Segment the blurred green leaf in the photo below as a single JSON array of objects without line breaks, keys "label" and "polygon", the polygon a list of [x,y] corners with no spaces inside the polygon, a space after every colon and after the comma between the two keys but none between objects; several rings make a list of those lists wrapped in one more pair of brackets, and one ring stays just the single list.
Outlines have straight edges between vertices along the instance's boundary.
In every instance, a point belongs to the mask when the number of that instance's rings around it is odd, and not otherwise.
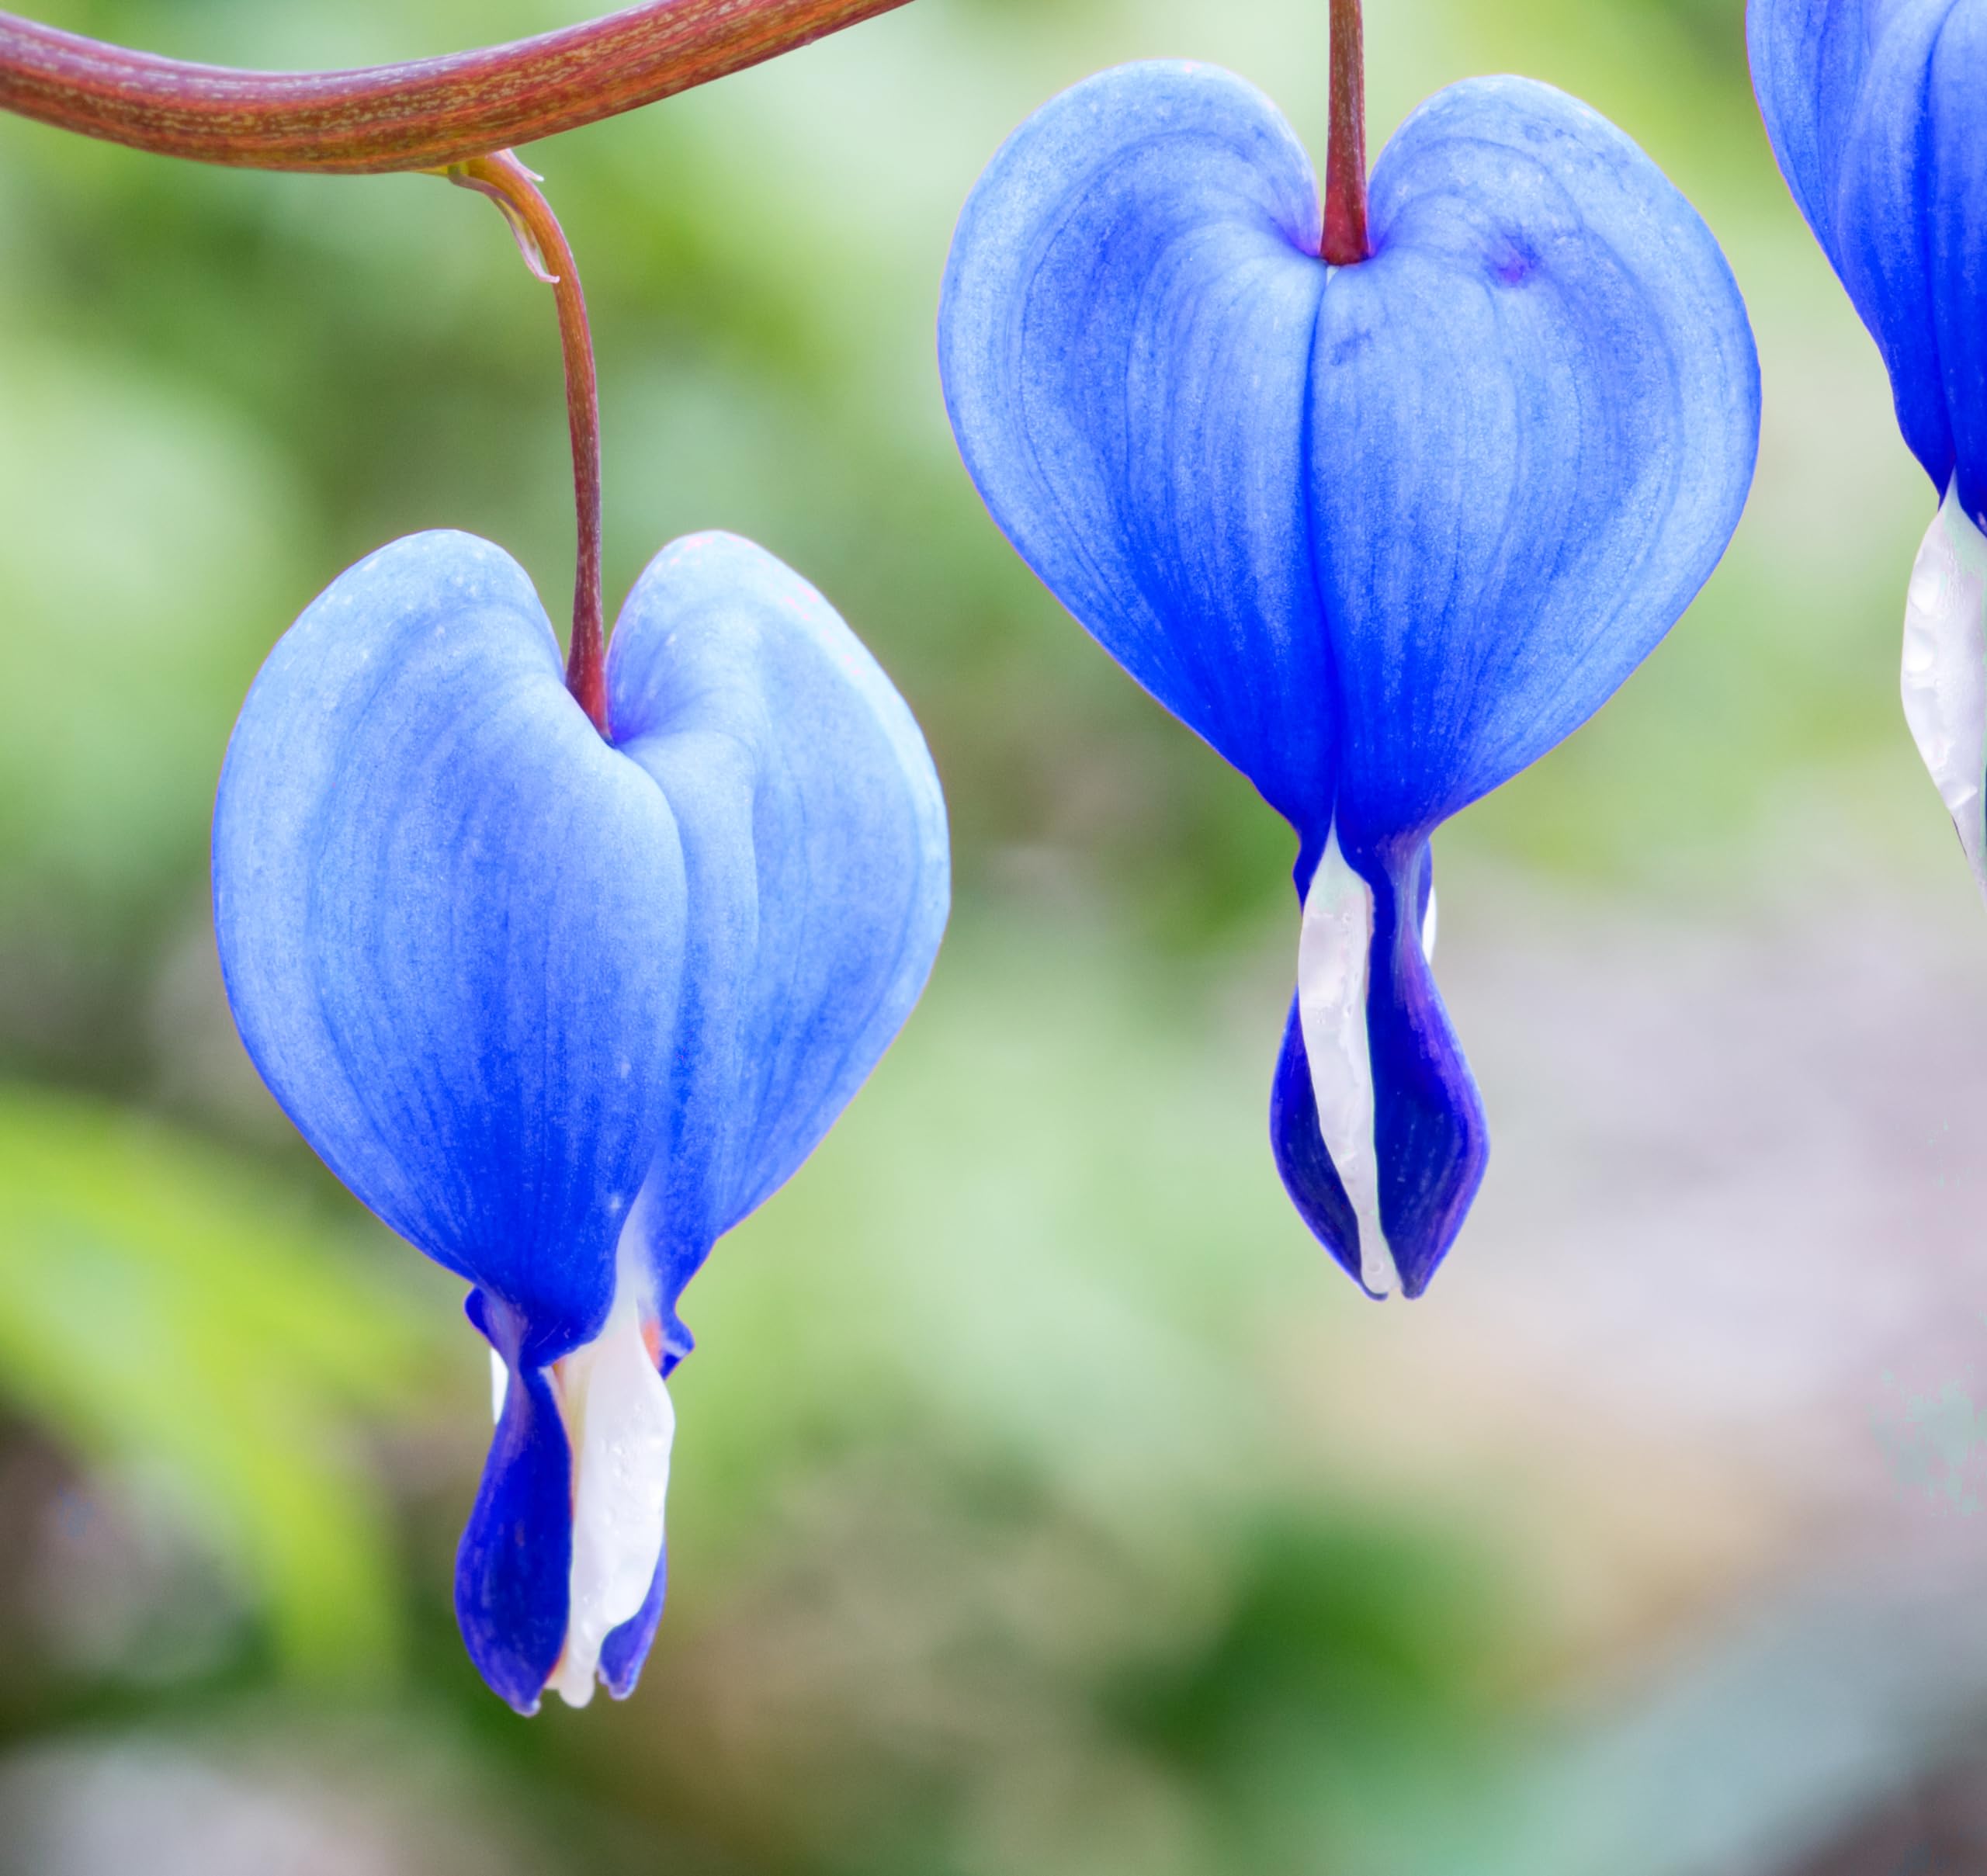
[{"label": "blurred green leaf", "polygon": [[196,399],[172,394],[121,362],[26,333],[6,331],[0,350],[0,594],[4,594],[9,683],[0,692],[0,867],[17,921],[29,906],[39,921],[65,905],[99,927],[150,913],[202,861],[207,817],[228,728],[255,665],[286,620],[285,572],[298,523],[283,470],[251,430]]},{"label": "blurred green leaf", "polygon": [[308,1219],[283,1192],[196,1140],[109,1107],[19,1087],[0,1089],[0,1390],[92,1464],[113,1468],[140,1462],[169,1467],[212,1514],[213,1537],[264,1604],[279,1656],[290,1670],[310,1677],[367,1677],[389,1666],[396,1652],[396,1600],[382,1491],[354,1441],[360,1414],[407,1413],[415,1403],[424,1344],[414,1319],[387,1289],[365,1278],[349,1247]]}]

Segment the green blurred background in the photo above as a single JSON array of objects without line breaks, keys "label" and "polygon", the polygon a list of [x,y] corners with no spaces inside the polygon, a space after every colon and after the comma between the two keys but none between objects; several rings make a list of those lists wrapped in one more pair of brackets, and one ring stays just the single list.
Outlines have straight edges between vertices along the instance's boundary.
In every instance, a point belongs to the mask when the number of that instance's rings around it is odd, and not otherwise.
[{"label": "green blurred background", "polygon": [[[1287,833],[1243,783],[1138,693],[1031,581],[979,508],[943,422],[931,325],[950,226],[979,167],[1036,104],[1101,65],[1156,54],[1222,61],[1265,86],[1321,154],[1327,65],[1323,0],[921,0],[778,64],[536,148],[594,306],[604,409],[609,605],[664,540],[710,525],[753,536],[818,584],[882,657],[926,726],[952,806],[959,903],[945,956],[910,1029],[813,1164],[720,1250],[685,1302],[701,1347],[680,1375],[669,1615],[636,1697],[518,1722],[475,1680],[448,1607],[453,1548],[480,1466],[488,1379],[454,1284],[372,1225],[293,1137],[241,1056],[220,993],[206,904],[206,823],[228,725],[268,647],[339,569],[393,536],[447,525],[505,543],[560,608],[570,584],[570,502],[552,307],[486,206],[428,179],[328,179],[211,172],[0,122],[0,1871],[737,1871],[743,1876],[1921,1875],[1987,1867],[1987,1549],[1973,1366],[1987,1309],[1977,1116],[1987,1111],[1987,971],[1978,908],[1895,702],[1904,580],[1933,502],[1894,432],[1879,366],[1786,198],[1751,108],[1738,0],[1370,0],[1374,144],[1423,95],[1472,71],[1523,71],[1583,95],[1651,150],[1720,234],[1754,312],[1767,396],[1760,482],[1730,557],[1671,640],[1587,730],[1442,835],[1444,980],[1493,1119],[1490,1184],[1433,1297],[1365,1305],[1285,1207],[1263,1128],[1295,940]],[[147,50],[250,66],[365,64],[498,40],[584,16],[571,0],[43,0],[38,17]]]}]

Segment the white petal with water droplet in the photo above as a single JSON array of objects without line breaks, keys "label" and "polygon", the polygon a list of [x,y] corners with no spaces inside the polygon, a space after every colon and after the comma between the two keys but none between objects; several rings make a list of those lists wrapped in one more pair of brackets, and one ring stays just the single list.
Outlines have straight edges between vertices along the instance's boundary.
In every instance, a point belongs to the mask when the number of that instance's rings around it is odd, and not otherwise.
[{"label": "white petal with water droplet", "polygon": [[1958,502],[1955,480],[1925,538],[1911,577],[1906,617],[1901,689],[1906,716],[1923,760],[1952,818],[1975,880],[1987,889],[1987,539]]},{"label": "white petal with water droplet", "polygon": [[616,1302],[600,1337],[554,1365],[556,1389],[573,1457],[574,1521],[569,1622],[565,1647],[547,1684],[572,1706],[584,1706],[592,1697],[602,1647],[612,1631],[640,1611],[651,1584],[664,1541],[664,1511],[674,1424],[673,1404],[644,1338],[637,1275],[625,1252]]}]

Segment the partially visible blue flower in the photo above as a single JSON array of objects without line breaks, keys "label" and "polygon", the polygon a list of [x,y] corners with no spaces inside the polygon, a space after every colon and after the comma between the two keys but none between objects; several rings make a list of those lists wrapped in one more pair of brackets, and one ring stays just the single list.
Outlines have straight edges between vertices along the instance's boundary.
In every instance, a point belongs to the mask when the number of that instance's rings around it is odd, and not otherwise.
[{"label": "partially visible blue flower", "polygon": [[1640,150],[1588,109],[1548,87],[1510,78],[1458,84],[1417,110],[1382,154],[1371,180],[1371,259],[1337,269],[1319,260],[1321,212],[1310,162],[1270,102],[1219,69],[1169,62],[1107,71],[1052,102],[1014,135],[976,186],[955,238],[940,316],[940,365],[962,456],[996,520],[1047,586],[1147,690],[1244,773],[1296,831],[1302,916],[1296,991],[1272,1088],[1272,1142],[1288,1192],[1316,1235],[1370,1293],[1422,1292],[1458,1231],[1486,1162],[1485,1121],[1428,966],[1434,919],[1428,842],[1438,824],[1527,765],[1592,714],[1663,636],[1719,560],[1749,487],[1759,423],[1756,361],[1742,300],[1711,234]]},{"label": "partially visible blue flower", "polygon": [[1747,30],[1755,88],[1770,139],[1795,200],[1883,355],[1903,438],[1926,471],[1940,502],[1913,571],[1907,602],[1902,688],[1906,717],[1982,889],[1987,890],[1987,9],[1977,0],[1749,0]]},{"label": "partially visible blue flower", "polygon": [[629,596],[609,654],[609,741],[567,694],[553,630],[524,571],[497,546],[459,533],[427,533],[385,547],[335,581],[284,636],[255,683],[231,743],[217,803],[213,857],[215,919],[228,994],[245,1044],[271,1090],[326,1163],[388,1225],[471,1285],[468,1313],[494,1351],[498,1428],[458,1562],[457,1608],[470,1654],[495,1691],[530,1712],[548,1685],[583,1704],[598,1676],[617,1696],[632,1688],[661,1611],[671,1408],[662,1377],[692,1347],[675,1306],[713,1244],[791,1176],[856,1091],[908,1014],[930,971],[948,905],[947,837],[938,779],[912,716],[879,667],[818,594],[759,548],[724,534],[681,539],[654,560]]}]

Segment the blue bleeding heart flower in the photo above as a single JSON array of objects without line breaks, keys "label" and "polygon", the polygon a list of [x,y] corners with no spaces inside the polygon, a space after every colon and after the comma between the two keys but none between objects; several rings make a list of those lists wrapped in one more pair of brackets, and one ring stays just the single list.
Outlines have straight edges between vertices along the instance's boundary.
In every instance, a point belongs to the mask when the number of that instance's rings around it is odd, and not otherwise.
[{"label": "blue bleeding heart flower", "polygon": [[272,653],[244,706],[220,778],[213,841],[214,913],[228,997],[262,1076],[318,1154],[383,1221],[472,1285],[468,1313],[494,1351],[498,1427],[459,1560],[456,1606],[471,1655],[494,1690],[528,1713],[548,1686],[583,1704],[598,1676],[617,1696],[632,1689],[661,1611],[671,1409],[663,1377],[692,1346],[676,1303],[714,1243],[790,1177],[855,1093],[909,1013],[931,966],[948,907],[948,852],[941,789],[915,722],[883,673],[821,596],[761,549],[724,534],[678,540],[652,562],[629,597],[608,656],[609,740],[567,693],[554,633],[525,574],[497,546],[439,532],[397,541],[349,570],[313,604]]},{"label": "blue bleeding heart flower", "polygon": [[1756,92],[1774,153],[1797,203],[1883,356],[1903,438],[1932,481],[1939,505],[1909,584],[1901,687],[1906,719],[1983,891],[1987,891],[1987,9],[1973,0],[1749,0],[1747,30]]},{"label": "blue bleeding heart flower", "polygon": [[955,237],[940,312],[940,366],[961,453],[994,517],[1048,588],[1150,693],[1246,775],[1296,831],[1302,919],[1295,997],[1272,1088],[1271,1137],[1286,1188],[1315,1234],[1370,1293],[1421,1292],[1457,1234],[1486,1163],[1484,1117],[1429,969],[1434,921],[1429,841],[1437,825],[1531,762],[1593,713],[1662,637],[1720,559],[1749,491],[1759,427],[1757,364],[1743,302],[1714,238],[1639,149],[1585,106],[1545,86],[1510,78],[1460,83],[1423,104],[1392,138],[1371,177],[1370,259],[1337,269],[1321,260],[1319,193],[1306,152],[1268,100],[1229,73],[1162,62],[1109,71],[1052,101],[1014,135],[975,187]]}]

